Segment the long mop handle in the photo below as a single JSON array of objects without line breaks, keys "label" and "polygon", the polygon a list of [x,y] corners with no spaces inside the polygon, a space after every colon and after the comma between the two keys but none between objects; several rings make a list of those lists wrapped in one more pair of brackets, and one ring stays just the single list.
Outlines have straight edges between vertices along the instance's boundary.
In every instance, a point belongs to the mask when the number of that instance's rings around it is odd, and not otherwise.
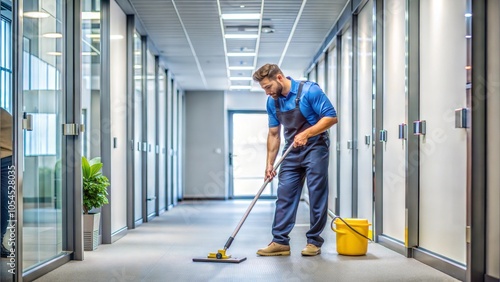
[{"label": "long mop handle", "polygon": [[[269,182],[273,181],[271,180],[273,179],[266,179],[265,181],[252,201],[250,205],[247,209],[244,215],[240,221],[230,237],[229,238],[224,247],[224,250],[227,250],[230,246],[235,237],[251,211],[253,208],[256,202]],[[284,159],[293,148],[293,144],[290,144],[289,148],[288,148],[282,156],[277,162],[274,167],[273,170],[277,170],[280,165],[283,161]]]}]

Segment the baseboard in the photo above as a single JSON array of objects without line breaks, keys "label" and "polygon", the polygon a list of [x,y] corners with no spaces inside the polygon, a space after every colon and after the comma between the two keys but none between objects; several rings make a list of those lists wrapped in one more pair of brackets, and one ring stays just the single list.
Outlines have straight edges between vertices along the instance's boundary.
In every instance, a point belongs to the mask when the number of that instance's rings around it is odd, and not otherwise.
[{"label": "baseboard", "polygon": [[487,274],[485,274],[485,280],[483,281],[488,282],[500,282],[500,278],[495,278]]},{"label": "baseboard", "polygon": [[385,235],[380,235],[376,236],[376,242],[385,247],[400,254],[404,256],[407,256],[408,249],[405,247],[404,243],[394,239]]},{"label": "baseboard", "polygon": [[51,260],[47,261],[40,265],[23,273],[23,281],[32,281],[50,272],[63,265],[71,260],[71,252],[66,252]]},{"label": "baseboard", "polygon": [[135,228],[136,228],[141,225],[143,224],[143,219],[142,218],[137,220],[134,222],[134,224]]},{"label": "baseboard", "polygon": [[147,216],[147,222],[149,222],[153,220],[157,215],[156,216],[156,212],[152,213]]},{"label": "baseboard", "polygon": [[414,248],[413,254],[413,258],[440,271],[449,275],[459,280],[464,281],[466,280],[466,268],[465,266],[433,253],[424,249],[418,248]]},{"label": "baseboard", "polygon": [[128,231],[127,232],[127,227],[123,227],[123,228],[113,233],[111,237],[111,242],[113,243],[120,239],[126,235]]},{"label": "baseboard", "polygon": [[183,201],[200,201],[213,200],[215,201],[228,200],[224,197],[204,197],[202,196],[198,197],[195,196],[191,197],[185,197],[184,196]]}]

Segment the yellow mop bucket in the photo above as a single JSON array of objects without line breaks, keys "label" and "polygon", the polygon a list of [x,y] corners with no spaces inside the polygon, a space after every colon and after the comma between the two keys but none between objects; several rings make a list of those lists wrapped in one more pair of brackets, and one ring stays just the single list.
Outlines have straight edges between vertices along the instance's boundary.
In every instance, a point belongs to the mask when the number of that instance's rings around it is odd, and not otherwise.
[{"label": "yellow mop bucket", "polygon": [[[337,244],[337,252],[342,255],[357,256],[366,254],[368,246],[368,239],[356,233],[339,218],[338,217],[332,222],[332,230],[337,234],[336,238]],[[354,229],[361,234],[368,237],[368,227],[372,224],[369,224],[367,219],[345,218],[344,221]],[[333,226],[333,223],[337,224],[335,229]]]}]

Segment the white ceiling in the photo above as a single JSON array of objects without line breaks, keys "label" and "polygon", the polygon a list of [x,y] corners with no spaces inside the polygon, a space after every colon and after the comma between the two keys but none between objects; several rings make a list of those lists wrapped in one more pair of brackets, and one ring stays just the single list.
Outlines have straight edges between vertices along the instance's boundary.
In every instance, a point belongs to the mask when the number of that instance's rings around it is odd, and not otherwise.
[{"label": "white ceiling", "polygon": [[[230,81],[228,76],[241,76],[250,77],[254,70],[242,71],[229,71],[227,67],[239,65],[258,67],[266,63],[278,63],[285,74],[297,78],[302,77],[345,6],[347,0],[141,0],[117,0],[127,13],[132,12],[138,16],[141,25],[154,44],[164,65],[171,71],[180,87],[185,90],[229,90],[229,85],[248,85],[257,86],[251,81]],[[219,15],[219,10],[221,14],[232,13],[262,13],[262,20],[242,20],[236,21],[222,20]],[[249,33],[257,33],[261,36],[256,39],[225,39],[222,33],[243,33],[242,29]],[[227,52],[236,52],[240,50],[257,52],[257,57],[226,57]],[[262,27],[260,34],[258,27]],[[273,32],[265,33],[272,29]]]}]

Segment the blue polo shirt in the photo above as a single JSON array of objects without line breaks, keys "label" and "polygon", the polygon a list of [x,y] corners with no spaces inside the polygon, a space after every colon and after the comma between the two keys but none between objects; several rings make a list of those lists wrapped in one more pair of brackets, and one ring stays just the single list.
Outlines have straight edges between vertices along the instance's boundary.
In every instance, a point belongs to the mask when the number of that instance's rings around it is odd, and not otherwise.
[{"label": "blue polo shirt", "polygon": [[[337,115],[335,109],[326,95],[316,83],[308,81],[303,85],[299,106],[301,112],[308,122],[312,125],[316,124],[322,117],[336,117]],[[294,109],[296,106],[295,101],[300,83],[301,82],[288,77],[287,79],[291,80],[291,87],[290,91],[286,97],[280,95],[278,99],[281,112],[285,112]],[[267,101],[267,111],[269,119],[269,127],[271,128],[280,125],[276,114],[275,101],[270,95]]]}]

